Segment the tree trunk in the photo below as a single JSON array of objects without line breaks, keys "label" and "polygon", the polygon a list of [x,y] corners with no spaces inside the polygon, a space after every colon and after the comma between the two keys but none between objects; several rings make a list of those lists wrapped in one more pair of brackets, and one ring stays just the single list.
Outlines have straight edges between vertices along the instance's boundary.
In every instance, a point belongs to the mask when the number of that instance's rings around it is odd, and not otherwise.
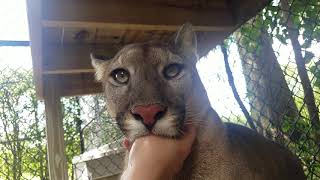
[{"label": "tree trunk", "polygon": [[[281,129],[284,118],[288,118],[293,121],[298,117],[298,111],[290,90],[287,84],[281,68],[278,62],[270,41],[265,31],[261,30],[260,35],[257,42],[251,42],[254,43],[259,43],[260,50],[257,49],[255,53],[249,53],[247,50],[247,46],[243,41],[242,36],[239,32],[235,35],[238,42],[238,49],[242,64],[243,72],[245,77],[250,106],[251,106],[251,116],[257,123],[259,132],[270,138],[274,138],[278,141],[282,141],[284,137],[287,137]],[[294,132],[293,135],[299,135]],[[289,137],[295,139],[298,137]],[[271,121],[272,126],[269,125]]]},{"label": "tree trunk", "polygon": [[83,153],[85,152],[85,146],[84,142],[83,133],[81,125],[82,125],[82,120],[80,119],[81,117],[81,110],[80,99],[79,97],[75,97],[75,98],[77,109],[75,121],[76,121],[76,128],[78,135],[79,133],[80,147],[80,152]]},{"label": "tree trunk", "polygon": [[[316,130],[320,130],[319,111],[316,105],[314,96],[312,88],[308,74],[306,68],[304,59],[302,55],[301,46],[298,40],[299,34],[299,29],[295,26],[291,15],[289,15],[290,9],[288,0],[281,0],[281,7],[283,14],[284,19],[284,23],[288,32],[289,38],[291,41],[293,49],[295,55],[295,59],[297,66],[298,74],[300,78],[301,82],[304,92],[304,103],[306,104],[309,116],[311,120],[312,127]],[[318,137],[320,134],[317,133]]]},{"label": "tree trunk", "polygon": [[19,125],[18,118],[17,114],[15,117],[17,117],[12,121],[13,125],[13,139],[11,139],[11,140],[14,145],[14,146],[11,150],[13,157],[12,169],[13,173],[13,179],[15,180],[19,180],[21,179],[22,171],[21,167],[22,165],[21,161],[22,157],[22,152],[23,150],[21,146],[22,146],[22,143],[19,139],[20,130]]}]

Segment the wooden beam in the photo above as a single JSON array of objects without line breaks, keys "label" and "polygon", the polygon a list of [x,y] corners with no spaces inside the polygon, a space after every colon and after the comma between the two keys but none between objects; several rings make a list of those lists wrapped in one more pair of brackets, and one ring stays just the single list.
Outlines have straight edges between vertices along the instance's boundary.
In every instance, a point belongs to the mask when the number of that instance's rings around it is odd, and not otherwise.
[{"label": "wooden beam", "polygon": [[93,73],[96,71],[92,68],[77,68],[73,69],[69,68],[71,69],[65,68],[67,69],[59,69],[49,70],[45,70],[43,73],[43,75],[47,75],[64,74],[74,74],[89,73]]},{"label": "wooden beam", "polygon": [[[149,25],[153,27],[157,25],[161,28],[168,26],[172,29],[170,26],[178,26],[186,22],[190,22],[195,26],[204,26],[216,27],[214,28],[232,26],[233,22],[232,15],[224,1],[220,1],[218,0],[212,1],[210,6],[187,6],[182,4],[177,1],[171,3],[166,3],[166,1],[152,0],[139,0],[135,1],[129,0],[89,0],[48,0],[43,2],[43,18],[45,27],[53,25],[58,26],[65,25],[74,26],[87,25],[88,23],[93,26],[107,27],[107,26],[111,25],[118,28],[128,27],[141,28],[149,28],[151,27],[141,25]],[[111,23],[109,24],[98,24],[100,23]],[[64,22],[71,22],[68,24]]]},{"label": "wooden beam", "polygon": [[[43,75],[62,74],[72,74],[91,73],[95,71],[91,65],[90,53],[94,52],[98,52],[98,54],[104,55],[111,58],[122,47],[118,45],[103,44],[99,45],[89,45],[70,44],[66,45],[45,45],[43,53]],[[229,35],[229,32],[197,32],[199,52],[200,57],[204,56],[226,37]]]},{"label": "wooden beam", "polygon": [[36,89],[36,93],[38,98],[42,98],[43,96],[43,90],[42,69],[42,33],[41,16],[41,12],[42,0],[27,0],[27,11],[29,27],[30,39],[31,50],[33,67],[33,77]]},{"label": "wooden beam", "polygon": [[47,75],[50,74],[75,74],[95,72],[91,64],[90,53],[94,52],[98,52],[99,54],[104,55],[111,58],[120,48],[113,45],[69,45],[59,46],[51,45],[47,45],[44,49],[43,56],[44,60],[43,61],[43,74]]},{"label": "wooden beam", "polygon": [[103,91],[102,84],[97,82],[94,77],[94,73],[81,73],[77,74],[57,74],[45,75],[44,78],[45,82],[53,79],[55,83],[55,91],[59,93],[61,97],[82,95],[93,94],[102,93]]},{"label": "wooden beam", "polygon": [[60,96],[56,90],[56,86],[55,81],[51,80],[47,80],[45,84],[45,93],[44,100],[45,104],[46,120],[46,125],[47,147],[48,161],[49,173],[50,179],[55,180],[68,180],[66,155],[65,154],[64,134],[62,116],[62,109],[60,100]]},{"label": "wooden beam", "polygon": [[[82,21],[61,21],[43,20],[41,25],[45,28],[77,28],[82,29],[80,28],[97,29],[102,29],[123,30],[137,30],[152,31],[156,30],[163,31],[177,31],[180,26],[181,25],[157,25],[135,24],[130,24],[110,23]],[[192,28],[196,31],[211,31],[215,32],[226,31],[231,31],[233,28],[233,26],[229,26],[225,25],[227,26],[195,26]]]}]

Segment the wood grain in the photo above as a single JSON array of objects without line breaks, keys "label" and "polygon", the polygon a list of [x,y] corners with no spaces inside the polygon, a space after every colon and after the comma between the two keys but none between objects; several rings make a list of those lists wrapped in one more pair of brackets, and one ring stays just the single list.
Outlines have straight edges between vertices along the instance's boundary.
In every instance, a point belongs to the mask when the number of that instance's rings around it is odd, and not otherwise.
[{"label": "wood grain", "polygon": [[67,167],[67,163],[65,153],[64,134],[62,116],[62,110],[59,93],[55,90],[56,86],[54,79],[52,79],[45,82],[45,93],[44,100],[45,104],[46,120],[46,126],[47,148],[48,159],[49,173],[50,179],[55,180],[68,180]]}]

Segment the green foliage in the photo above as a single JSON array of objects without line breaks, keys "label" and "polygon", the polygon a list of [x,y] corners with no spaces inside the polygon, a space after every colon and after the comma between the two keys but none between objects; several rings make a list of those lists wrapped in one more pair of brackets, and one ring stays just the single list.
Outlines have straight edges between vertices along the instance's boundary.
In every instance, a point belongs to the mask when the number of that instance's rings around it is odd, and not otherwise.
[{"label": "green foliage", "polygon": [[2,97],[0,100],[0,129],[1,133],[0,140],[0,164],[3,164],[0,174],[0,178],[3,177],[7,179],[12,179],[17,180],[26,178],[24,174],[32,174],[36,176],[45,178],[45,172],[47,169],[44,161],[45,157],[44,153],[45,145],[42,140],[44,136],[44,127],[41,123],[41,113],[39,113],[39,103],[36,99],[35,92],[32,81],[32,71],[5,69],[1,71],[0,82],[0,96]]},{"label": "green foliage", "polygon": [[314,53],[313,53],[309,51],[305,51],[305,53],[304,60],[306,64],[310,63],[313,58],[315,57]]},{"label": "green foliage", "polygon": [[[20,70],[5,69],[0,72],[0,161],[0,179],[16,180],[25,179],[38,179],[45,180],[49,179],[48,175],[47,156],[46,157],[47,149],[45,137],[45,124],[44,107],[43,103],[36,98],[35,89],[32,80],[32,71]],[[81,154],[81,141],[88,142],[84,150],[91,148],[95,148],[118,139],[122,135],[112,122],[111,118],[104,113],[103,98],[95,96],[88,96],[86,97],[74,97],[62,99],[64,133],[66,149],[66,155],[68,163],[68,170],[70,178],[73,178],[72,158],[77,155]],[[98,139],[99,143],[94,144],[94,140]],[[95,114],[91,117],[87,116],[89,114]],[[97,119],[102,122],[97,124]]]}]

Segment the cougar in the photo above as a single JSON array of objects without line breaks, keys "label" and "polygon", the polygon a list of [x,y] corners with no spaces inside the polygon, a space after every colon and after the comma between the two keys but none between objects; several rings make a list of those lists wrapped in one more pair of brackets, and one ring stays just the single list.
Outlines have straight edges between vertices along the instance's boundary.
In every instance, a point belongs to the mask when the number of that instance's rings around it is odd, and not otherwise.
[{"label": "cougar", "polygon": [[107,111],[113,117],[125,136],[132,142],[139,137],[151,134],[173,138],[179,138],[184,132],[185,124],[192,123],[198,128],[193,148],[182,169],[175,179],[194,180],[206,179],[211,180],[301,180],[306,179],[298,158],[285,148],[265,138],[249,128],[231,123],[223,123],[217,114],[211,107],[204,87],[197,72],[196,65],[198,60],[196,35],[191,24],[184,24],[169,43],[142,43],[126,45],[113,57],[109,59],[97,54],[91,54],[92,64],[96,72],[96,80],[102,82],[105,94]]}]

